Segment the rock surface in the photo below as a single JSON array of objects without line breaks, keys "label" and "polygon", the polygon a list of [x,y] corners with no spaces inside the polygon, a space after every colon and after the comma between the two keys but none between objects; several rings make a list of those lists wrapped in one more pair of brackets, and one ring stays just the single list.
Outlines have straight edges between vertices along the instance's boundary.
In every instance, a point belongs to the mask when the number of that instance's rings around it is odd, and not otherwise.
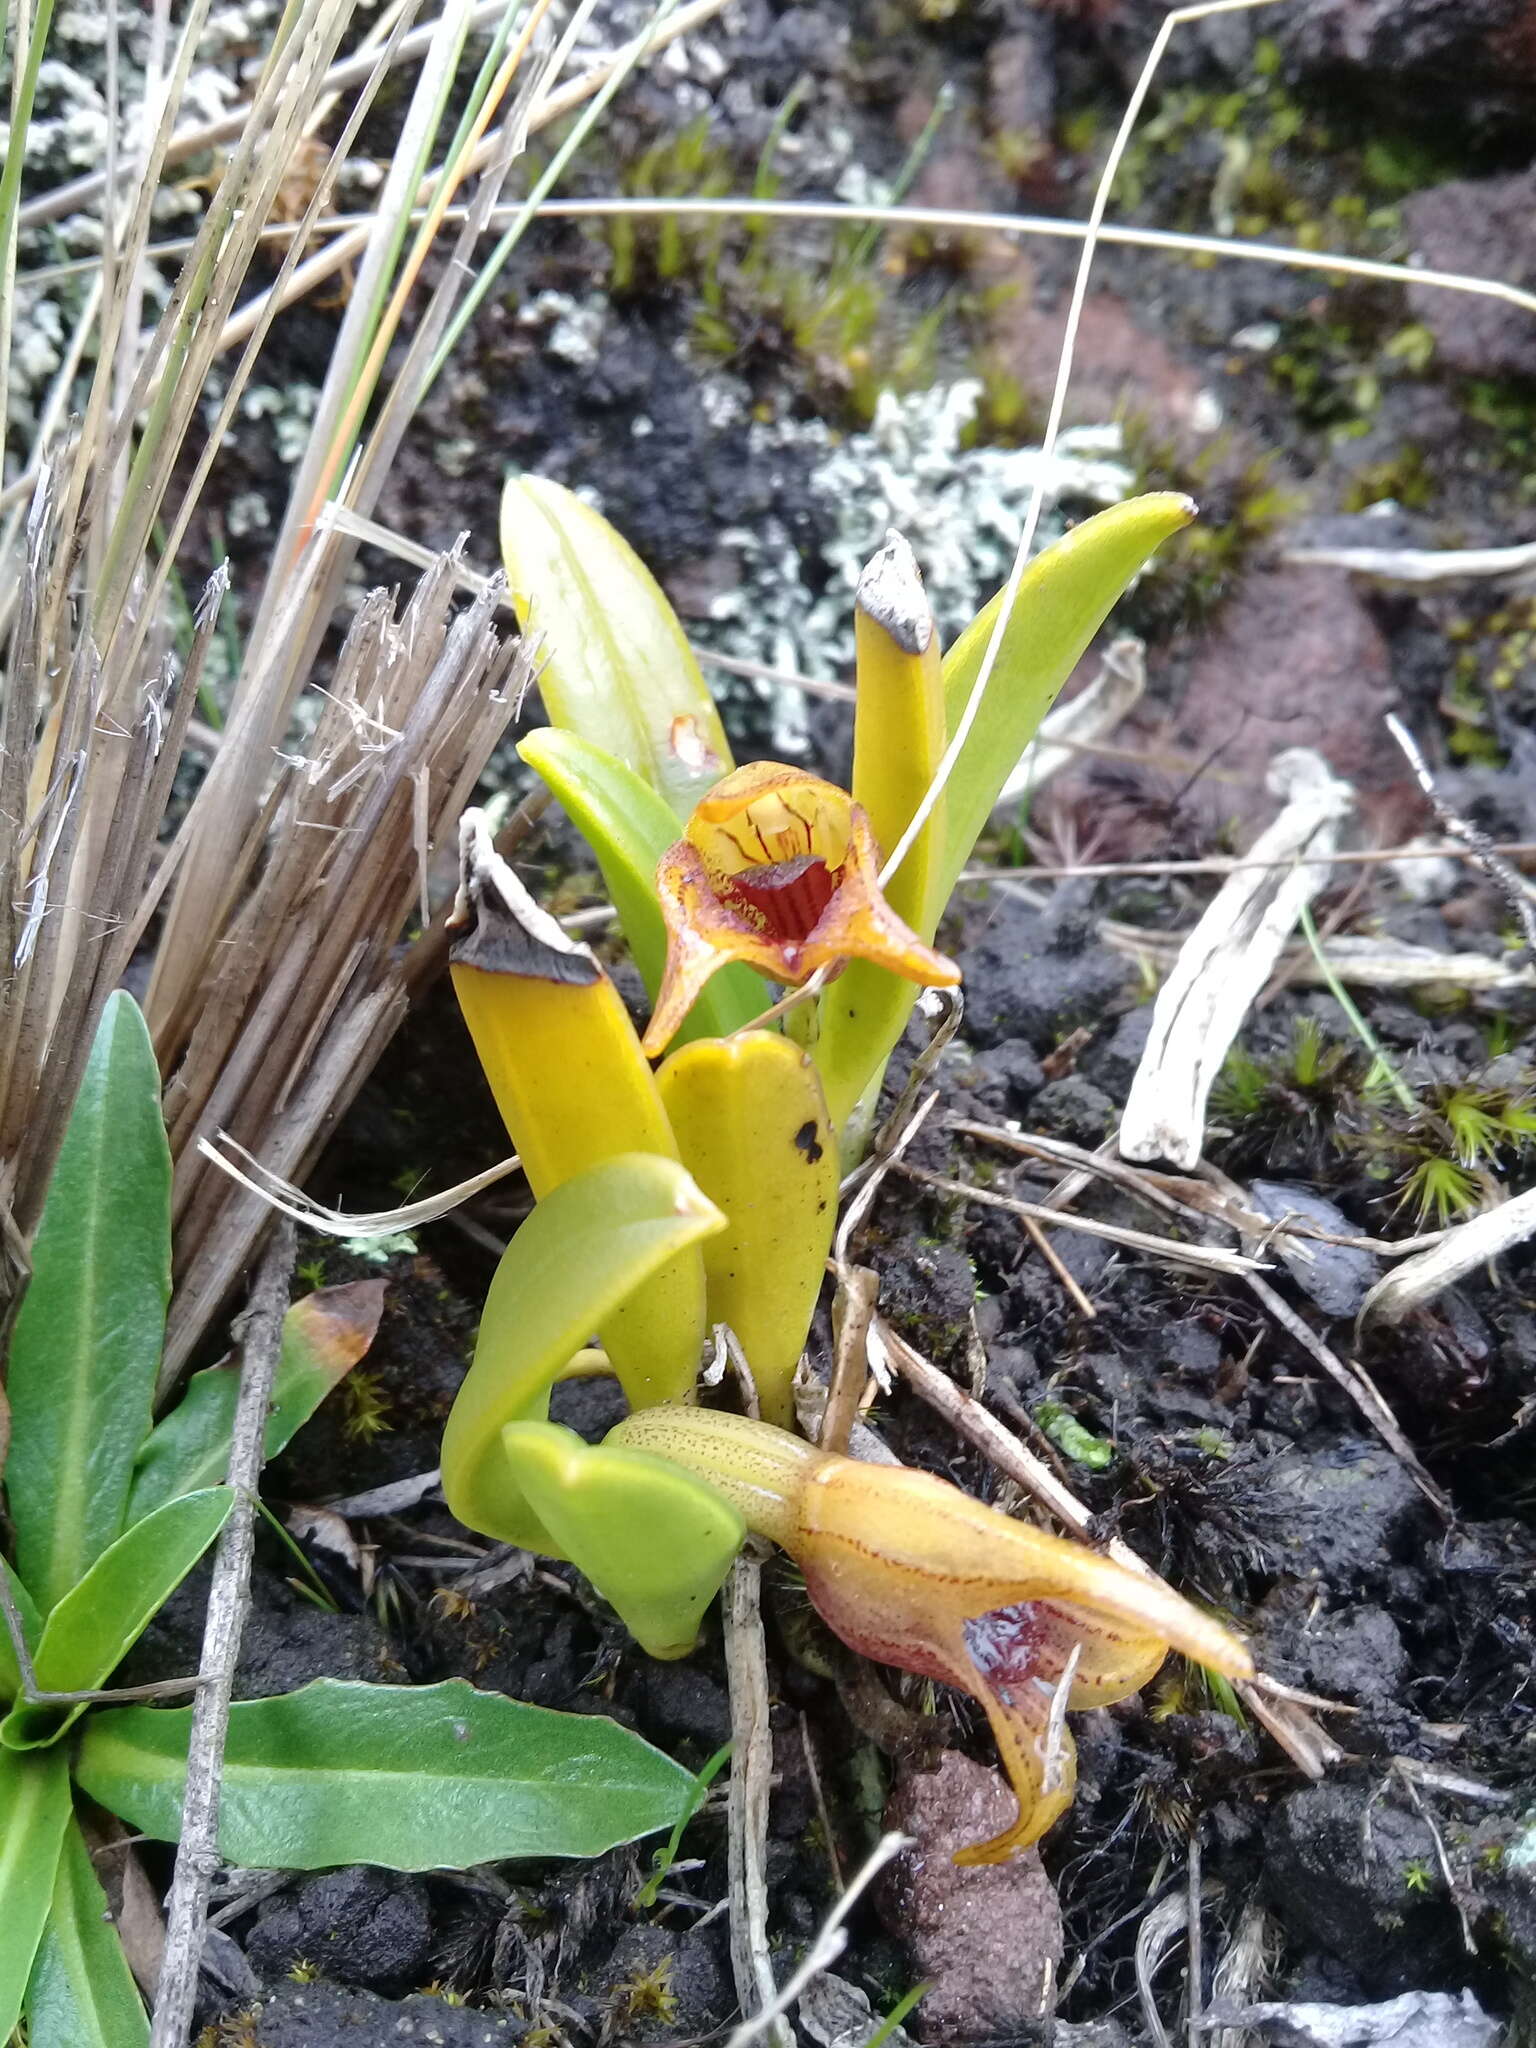
[{"label": "rock surface", "polygon": [[[1448,182],[1416,194],[1404,206],[1404,222],[1415,253],[1426,265],[1527,288],[1536,283],[1536,169],[1504,177]],[[1434,334],[1438,364],[1478,377],[1536,376],[1536,322],[1525,308],[1478,295],[1413,284],[1407,292],[1412,314]]]},{"label": "rock surface", "polygon": [[916,1972],[932,1981],[910,2024],[919,2037],[953,2047],[1021,2033],[1040,2017],[1048,1981],[1063,1955],[1063,1934],[1056,1896],[1034,1850],[1005,1864],[959,1867],[952,1860],[955,1851],[1002,1831],[1014,1819],[1014,1798],[997,1773],[951,1750],[933,1773],[904,1772],[887,1807],[886,1825],[914,1837],[914,1846],[895,1858],[882,1883],[880,1906],[887,1925],[909,1945]]}]

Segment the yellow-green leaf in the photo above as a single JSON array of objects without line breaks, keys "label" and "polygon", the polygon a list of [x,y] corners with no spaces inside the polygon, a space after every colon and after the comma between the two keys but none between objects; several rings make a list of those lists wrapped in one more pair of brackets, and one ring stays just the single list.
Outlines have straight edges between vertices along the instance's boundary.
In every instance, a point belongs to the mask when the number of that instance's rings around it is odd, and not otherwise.
[{"label": "yellow-green leaf", "polygon": [[793,1427],[792,1381],[814,1312],[837,1214],[838,1150],[815,1064],[798,1044],[770,1031],[751,1031],[730,1039],[699,1040],[670,1055],[656,1076],[684,1163],[705,1195],[724,1213],[726,1227],[702,1243],[710,1320],[731,1326],[751,1366],[765,1420]]},{"label": "yellow-green leaf", "polygon": [[723,1220],[679,1164],[648,1154],[632,1154],[590,1168],[543,1199],[513,1237],[488,1294],[472,1364],[445,1428],[441,1464],[447,1504],[464,1524],[499,1540],[575,1561],[656,1654],[679,1654],[690,1645],[700,1616],[742,1537],[740,1522],[704,1485],[658,1460],[592,1448],[547,1423],[549,1390],[590,1334],[651,1274],[722,1226]]},{"label": "yellow-green leaf", "polygon": [[539,688],[552,723],[592,740],[627,764],[684,818],[700,795],[733,765],[723,728],[676,615],[653,577],[607,520],[568,490],[546,479],[528,476],[508,479],[501,506],[501,545],[512,596],[522,627],[537,643],[541,665]]},{"label": "yellow-green leaf", "polygon": [[[945,852],[940,868],[946,896],[967,861],[1006,780],[1075,666],[1121,595],[1158,546],[1195,517],[1195,505],[1179,493],[1146,494],[1101,512],[1076,527],[1034,559],[1025,570],[982,704],[948,783]],[[944,658],[947,733],[954,735],[981,667],[1002,599],[999,593],[961,634]]]}]

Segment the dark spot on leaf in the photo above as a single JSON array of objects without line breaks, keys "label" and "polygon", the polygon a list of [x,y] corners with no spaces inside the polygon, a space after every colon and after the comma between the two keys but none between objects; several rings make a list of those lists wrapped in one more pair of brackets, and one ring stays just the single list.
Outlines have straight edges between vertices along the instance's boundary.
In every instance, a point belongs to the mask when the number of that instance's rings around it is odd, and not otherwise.
[{"label": "dark spot on leaf", "polygon": [[793,1141],[796,1147],[805,1155],[807,1162],[814,1165],[823,1157],[823,1148],[818,1139],[818,1123],[814,1120],[807,1120],[796,1133]]}]

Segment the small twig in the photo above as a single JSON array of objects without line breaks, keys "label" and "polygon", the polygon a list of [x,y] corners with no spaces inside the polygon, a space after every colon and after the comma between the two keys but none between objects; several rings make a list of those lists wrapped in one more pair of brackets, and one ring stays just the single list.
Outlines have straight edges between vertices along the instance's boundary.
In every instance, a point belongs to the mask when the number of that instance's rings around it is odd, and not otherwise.
[{"label": "small twig", "polygon": [[1033,1218],[1024,1215],[1019,1220],[1035,1248],[1045,1260],[1063,1289],[1085,1319],[1096,1319],[1097,1311],[1091,1300],[1054,1249],[1039,1222]]},{"label": "small twig", "polygon": [[114,1704],[138,1700],[177,1697],[200,1689],[209,1682],[202,1674],[188,1677],[158,1681],[130,1687],[85,1689],[73,1691],[49,1691],[23,1685],[21,1696],[30,1704],[55,1705],[96,1704]]},{"label": "small twig", "polygon": [[1536,959],[1536,911],[1517,871],[1499,855],[1491,838],[1452,809],[1439,794],[1432,775],[1413,737],[1395,714],[1388,714],[1384,723],[1403,752],[1442,829],[1467,848],[1470,859],[1491,879],[1523,930],[1525,950]]},{"label": "small twig", "polygon": [[1440,1828],[1425,1803],[1413,1778],[1398,1770],[1394,1759],[1393,1768],[1416,1811],[1430,1832],[1442,1878],[1457,1914],[1466,1951],[1472,1957],[1479,1953],[1447,1853]]},{"label": "small twig", "polygon": [[803,1961],[776,1996],[769,2007],[736,2028],[727,2041],[726,2048],[747,2048],[749,2044],[771,2033],[776,2041],[792,2038],[781,2017],[813,1980],[837,1961],[847,1943],[842,1924],[864,1890],[892,1858],[910,1844],[910,1838],[895,1832],[883,1836],[830,1912]]},{"label": "small twig", "polygon": [[265,1427],[278,1360],[296,1247],[295,1229],[287,1221],[279,1224],[260,1266],[238,1332],[242,1363],[227,1478],[236,1498],[216,1550],[203,1641],[202,1684],[193,1709],[179,1842],[168,1905],[165,1953],[155,1999],[150,2048],[185,2048],[192,2021],[212,1880],[218,1866],[218,1827],[224,1745],[243,1628],[250,1597],[249,1577],[254,1545],[255,1499],[265,1455]]},{"label": "small twig", "polygon": [[1392,1766],[1403,1778],[1445,1793],[1451,1796],[1497,1807],[1511,1805],[1514,1795],[1509,1791],[1492,1787],[1479,1780],[1404,1756],[1393,1756]]},{"label": "small twig", "polygon": [[1446,1230],[1433,1247],[1420,1252],[1374,1284],[1361,1307],[1357,1321],[1361,1329],[1372,1323],[1396,1324],[1437,1297],[1476,1267],[1487,1265],[1536,1233],[1536,1189],[1531,1189]]},{"label": "small twig", "polygon": [[840,1895],[844,1889],[844,1884],[835,1832],[822,1781],[808,1716],[802,1711],[798,1717],[802,1748],[827,1858],[829,1874],[834,1892]]},{"label": "small twig", "polygon": [[1186,2032],[1189,2048],[1202,2048],[1199,2039],[1204,2008],[1201,1885],[1202,1860],[1198,1819],[1191,1823],[1187,1839],[1186,1892],[1187,1903]]},{"label": "small twig", "polygon": [[821,1449],[845,1454],[868,1376],[868,1339],[879,1292],[879,1275],[872,1269],[839,1262],[837,1266],[837,1289],[832,1309],[835,1344],[833,1368],[817,1442]]},{"label": "small twig", "polygon": [[894,1170],[941,1193],[947,1193],[981,1205],[995,1207],[1055,1228],[1068,1229],[1198,1270],[1247,1277],[1262,1263],[1237,1252],[1186,1244],[1000,1194],[941,1176],[901,1161]]},{"label": "small twig", "polygon": [[[891,1362],[921,1398],[949,1421],[954,1430],[987,1456],[1001,1473],[1015,1482],[1081,1539],[1093,1541],[1093,1516],[1051,1469],[980,1404],[919,1353],[883,1319],[877,1319],[877,1329]],[[1107,1544],[1107,1553],[1115,1562],[1146,1577],[1155,1576],[1148,1565],[1117,1537]]]},{"label": "small twig", "polygon": [[[1186,876],[1222,876],[1254,869],[1287,867],[1297,864],[1295,855],[1274,860],[1216,856],[1200,859],[968,868],[959,877],[961,882],[978,884],[1075,879],[1102,880],[1133,877],[1174,878]],[[1398,847],[1336,852],[1330,855],[1330,864],[1370,866],[1443,859],[1470,861],[1475,857],[1466,847],[1406,845]],[[1497,854],[1525,858],[1536,854],[1536,841],[1492,842],[1490,850]]]},{"label": "small twig", "polygon": [[768,1944],[768,1900],[765,1864],[773,1757],[765,1647],[760,1610],[761,1564],[745,1553],[733,1564],[723,1607],[725,1652],[731,1708],[733,1749],[727,1801],[731,1961],[738,1999],[749,2018],[732,2037],[732,2043],[767,2036],[774,2048],[794,2048],[793,2031],[779,2016],[786,2008],[775,1983]]}]

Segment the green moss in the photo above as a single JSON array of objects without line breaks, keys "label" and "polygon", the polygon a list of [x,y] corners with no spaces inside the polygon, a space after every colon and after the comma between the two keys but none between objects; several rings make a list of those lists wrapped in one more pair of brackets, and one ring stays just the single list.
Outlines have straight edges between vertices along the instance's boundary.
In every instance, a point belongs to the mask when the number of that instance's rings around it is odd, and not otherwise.
[{"label": "green moss", "polygon": [[1126,620],[1143,635],[1164,635],[1205,622],[1216,611],[1262,543],[1299,508],[1299,496],[1276,477],[1273,453],[1247,454],[1227,432],[1218,433],[1191,456],[1139,414],[1122,420],[1125,458],[1135,477],[1132,491],[1175,490],[1191,496],[1200,507],[1201,517],[1167,543],[1160,553],[1157,574],[1143,580],[1126,602]]},{"label": "green moss", "polygon": [[1434,501],[1436,483],[1423,450],[1407,443],[1392,456],[1357,469],[1343,495],[1342,510],[1357,513],[1388,499],[1408,510],[1423,510]]}]

